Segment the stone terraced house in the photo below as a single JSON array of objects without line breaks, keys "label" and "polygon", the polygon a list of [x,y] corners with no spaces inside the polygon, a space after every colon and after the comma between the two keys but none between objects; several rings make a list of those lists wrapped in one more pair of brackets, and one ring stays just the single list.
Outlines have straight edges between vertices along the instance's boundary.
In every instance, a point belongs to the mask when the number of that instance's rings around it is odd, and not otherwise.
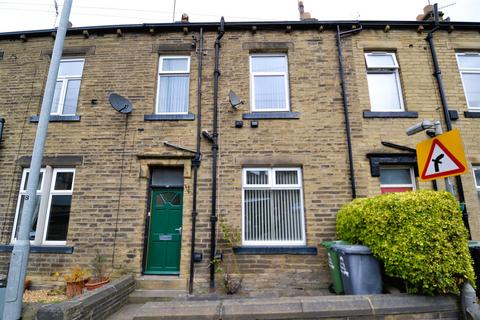
[{"label": "stone terraced house", "polygon": [[[427,35],[435,26],[433,21],[319,21],[311,19],[285,22],[226,22],[222,33],[222,23],[174,23],[72,28],[67,33],[51,114],[34,219],[30,235],[32,243],[28,273],[34,284],[50,283],[55,272],[63,274],[78,264],[86,268],[97,250],[106,257],[110,271],[129,270],[144,281],[200,293],[221,285],[211,257],[224,258],[223,268],[232,268],[231,253],[222,233],[227,228],[240,239],[233,245],[245,291],[309,290],[327,287],[330,281],[326,253],[321,243],[335,238],[335,216],[340,207],[355,197],[375,196],[383,192],[444,188],[443,182],[419,182],[415,154],[411,149],[427,137],[423,134],[407,136],[404,129],[424,119],[440,120],[445,131],[449,126],[460,129],[468,161],[468,172],[455,181],[457,196],[464,203],[473,239],[480,238],[480,24],[440,21],[438,30],[432,33],[448,107],[443,107]],[[0,146],[0,265],[6,273],[19,221],[34,138],[55,35],[54,30],[0,33],[0,116],[3,122]],[[129,114],[115,111],[108,100],[114,92],[131,101],[134,110]],[[340,32],[346,101],[343,97],[336,30]]]}]

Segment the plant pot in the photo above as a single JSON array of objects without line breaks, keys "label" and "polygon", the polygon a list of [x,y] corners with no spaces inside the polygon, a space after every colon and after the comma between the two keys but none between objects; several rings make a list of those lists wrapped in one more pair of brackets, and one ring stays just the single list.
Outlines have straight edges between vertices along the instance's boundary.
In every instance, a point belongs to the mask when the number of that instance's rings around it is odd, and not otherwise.
[{"label": "plant pot", "polygon": [[241,277],[232,276],[232,275],[226,273],[225,275],[224,273],[224,281],[223,283],[225,291],[229,295],[237,293],[241,288],[242,286],[243,278]]},{"label": "plant pot", "polygon": [[32,282],[30,279],[25,279],[24,284],[24,291],[29,290]]},{"label": "plant pot", "polygon": [[69,298],[71,298],[77,295],[79,295],[83,293],[83,290],[85,286],[85,280],[81,280],[83,281],[71,282],[66,282],[66,296]]},{"label": "plant pot", "polygon": [[106,284],[110,282],[110,278],[108,277],[106,277],[101,280],[102,281],[95,280],[91,280],[85,284],[85,288],[89,291],[99,288]]}]

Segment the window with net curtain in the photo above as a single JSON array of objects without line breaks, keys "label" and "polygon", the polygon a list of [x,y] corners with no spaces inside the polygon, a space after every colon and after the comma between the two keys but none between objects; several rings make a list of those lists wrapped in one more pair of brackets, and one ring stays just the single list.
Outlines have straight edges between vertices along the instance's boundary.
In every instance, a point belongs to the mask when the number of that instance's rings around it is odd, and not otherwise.
[{"label": "window with net curtain", "polygon": [[85,59],[62,59],[60,63],[51,110],[51,115],[75,115],[76,113],[81,81]]},{"label": "window with net curtain", "polygon": [[283,245],[306,245],[305,234],[302,177],[300,168],[243,168],[243,204],[242,235],[243,245]]},{"label": "window with net curtain", "polygon": [[264,112],[273,111],[290,111],[289,100],[288,77],[288,63],[286,54],[255,54],[250,56],[250,78],[251,100],[251,107],[252,111],[260,111]]},{"label": "window with net curtain", "polygon": [[466,52],[462,53],[457,53],[457,59],[458,65],[467,102],[468,109],[474,111],[480,111],[480,53],[470,52]]},{"label": "window with net curtain", "polygon": [[394,53],[388,52],[369,52],[364,54],[367,68],[367,76],[368,88],[371,106],[371,111],[388,112],[399,112],[404,111],[404,106],[398,69],[399,67]]},{"label": "window with net curtain", "polygon": [[[66,245],[70,213],[74,182],[75,169],[71,168],[53,168],[48,166],[45,168],[41,169],[36,195],[37,199],[31,224],[29,235],[31,243],[37,245]],[[27,188],[28,179],[30,170],[24,168],[17,202],[17,206],[11,241],[14,242],[18,233],[22,215]]]},{"label": "window with net curtain", "polygon": [[190,57],[186,56],[161,56],[159,66],[157,99],[156,114],[187,114],[188,112],[189,99],[190,63]]}]

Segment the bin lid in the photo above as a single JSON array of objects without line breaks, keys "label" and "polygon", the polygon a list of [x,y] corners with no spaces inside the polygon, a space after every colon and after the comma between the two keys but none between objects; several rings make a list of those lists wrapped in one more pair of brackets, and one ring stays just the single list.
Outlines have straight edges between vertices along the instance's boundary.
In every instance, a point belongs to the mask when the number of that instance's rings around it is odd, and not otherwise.
[{"label": "bin lid", "polygon": [[335,245],[346,245],[350,244],[349,242],[342,240],[333,240],[331,241],[325,241],[321,243],[322,245],[328,249],[332,248]]},{"label": "bin lid", "polygon": [[363,255],[361,254],[367,255],[371,254],[371,251],[369,247],[361,245],[343,245],[339,244],[333,246],[332,249],[336,251],[345,253],[346,254],[354,254]]},{"label": "bin lid", "polygon": [[480,241],[476,240],[469,240],[468,242],[468,246],[471,248],[476,248],[480,247]]}]

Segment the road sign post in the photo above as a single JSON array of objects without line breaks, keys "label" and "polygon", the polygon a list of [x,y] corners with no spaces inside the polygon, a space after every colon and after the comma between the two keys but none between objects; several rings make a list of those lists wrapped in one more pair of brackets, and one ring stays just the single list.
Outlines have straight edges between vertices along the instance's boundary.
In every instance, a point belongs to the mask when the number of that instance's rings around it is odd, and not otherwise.
[{"label": "road sign post", "polygon": [[22,301],[24,281],[26,274],[30,249],[30,240],[29,235],[36,202],[36,191],[39,178],[43,155],[44,147],[47,135],[50,112],[53,100],[57,76],[63,49],[64,42],[68,26],[68,22],[73,0],[66,0],[63,7],[54,45],[41,109],[39,122],[37,128],[35,141],[33,150],[27,187],[27,192],[21,217],[19,230],[16,236],[16,240],[11,254],[7,285],[5,296],[5,305],[2,320],[17,320],[22,318]]}]

